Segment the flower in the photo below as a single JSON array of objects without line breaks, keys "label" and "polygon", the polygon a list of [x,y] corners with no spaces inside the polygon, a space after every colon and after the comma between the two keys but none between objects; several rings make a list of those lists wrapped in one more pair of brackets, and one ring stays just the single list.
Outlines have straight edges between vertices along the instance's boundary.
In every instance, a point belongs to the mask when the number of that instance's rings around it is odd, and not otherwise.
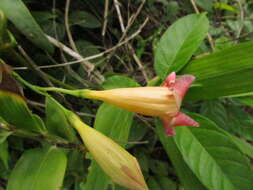
[{"label": "flower", "polygon": [[178,78],[177,79],[174,71],[166,79],[163,86],[157,87],[144,87],[126,88],[122,88],[107,90],[100,91],[90,90],[86,90],[82,96],[88,98],[101,100],[106,102],[117,106],[127,110],[149,116],[157,116],[161,118],[163,122],[167,136],[174,136],[175,132],[174,127],[184,125],[189,126],[193,126],[197,127],[200,125],[188,116],[183,113],[179,112],[181,105],[183,99],[188,89],[192,83],[196,78],[192,75],[184,75]]},{"label": "flower", "polygon": [[85,124],[80,120],[78,116],[77,116],[70,111],[67,115],[68,120],[79,133],[85,145],[93,157],[107,175],[111,177],[112,181],[130,190],[149,190],[146,184],[140,168],[137,159],[129,153],[123,148],[117,144],[111,139],[94,129]]}]

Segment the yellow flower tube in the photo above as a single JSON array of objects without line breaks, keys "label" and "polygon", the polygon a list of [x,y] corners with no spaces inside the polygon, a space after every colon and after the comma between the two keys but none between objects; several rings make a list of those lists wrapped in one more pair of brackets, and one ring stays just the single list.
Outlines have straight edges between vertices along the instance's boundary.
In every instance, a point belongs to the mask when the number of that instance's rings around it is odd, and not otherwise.
[{"label": "yellow flower tube", "polygon": [[181,103],[188,89],[192,83],[195,79],[195,77],[191,75],[184,75],[178,78],[177,79],[174,71],[167,78],[164,82],[164,85],[159,87],[144,87],[126,88],[122,88],[107,90],[98,91],[92,90],[81,90],[78,95],[81,97],[101,100],[114,105],[133,112],[138,113],[149,116],[157,116],[161,118],[163,122],[167,135],[171,136],[175,135],[174,127],[183,125],[192,126],[198,127],[200,125],[192,119],[186,115],[180,112]]},{"label": "yellow flower tube", "polygon": [[110,176],[113,182],[118,184],[130,190],[149,190],[146,184],[140,168],[137,159],[116,143],[111,139],[94,129],[85,124],[80,120],[78,116],[77,116],[70,111],[67,115],[70,124],[76,129],[80,135],[85,145],[93,157],[100,166],[108,176]]}]

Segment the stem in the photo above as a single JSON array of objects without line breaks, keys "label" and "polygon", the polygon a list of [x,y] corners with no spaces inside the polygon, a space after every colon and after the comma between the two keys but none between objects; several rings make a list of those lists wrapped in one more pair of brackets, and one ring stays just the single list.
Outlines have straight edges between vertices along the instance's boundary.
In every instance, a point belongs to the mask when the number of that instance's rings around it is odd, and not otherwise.
[{"label": "stem", "polygon": [[47,93],[43,92],[42,93],[40,89],[38,88],[41,88],[31,84],[23,79],[20,75],[13,71],[12,74],[14,77],[26,86],[28,87],[39,94],[46,96],[47,96]]},{"label": "stem", "polygon": [[90,100],[89,92],[91,92],[92,91],[88,89],[72,90],[66,89],[54,87],[41,87],[34,85],[33,85],[26,81],[19,75],[15,72],[13,71],[12,73],[16,78],[17,79],[26,86],[38,93],[45,96],[48,96],[47,92],[49,91],[58,92],[74,96],[84,98],[89,98]]}]

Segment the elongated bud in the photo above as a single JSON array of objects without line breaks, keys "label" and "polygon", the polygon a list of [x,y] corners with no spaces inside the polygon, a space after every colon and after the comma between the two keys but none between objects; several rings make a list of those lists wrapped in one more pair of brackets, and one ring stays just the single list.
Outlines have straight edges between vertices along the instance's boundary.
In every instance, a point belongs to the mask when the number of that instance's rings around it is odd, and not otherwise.
[{"label": "elongated bud", "polygon": [[120,146],[112,140],[101,133],[85,124],[80,120],[78,116],[77,116],[71,112],[67,116],[69,121],[78,132],[87,148],[90,152],[93,157],[107,175],[111,177],[112,181],[130,190],[149,190],[146,184],[140,168],[138,162],[134,156],[133,156]]}]

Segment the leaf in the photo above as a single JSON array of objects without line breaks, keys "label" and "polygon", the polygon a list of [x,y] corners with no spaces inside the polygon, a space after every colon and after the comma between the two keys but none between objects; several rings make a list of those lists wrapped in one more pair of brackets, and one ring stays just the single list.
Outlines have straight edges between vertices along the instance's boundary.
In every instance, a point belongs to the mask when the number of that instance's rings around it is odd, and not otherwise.
[{"label": "leaf", "polygon": [[216,123],[219,126],[229,131],[227,111],[223,104],[218,100],[210,100],[203,102],[203,104],[201,106],[201,114],[205,116]]},{"label": "leaf", "polygon": [[183,68],[183,67],[190,59],[193,54],[198,48],[200,44],[206,36],[208,30],[209,24],[208,20],[205,14],[194,14],[183,17],[176,22],[170,27],[168,29],[164,34],[160,40],[155,51],[155,70],[158,75],[163,79],[172,71],[178,71]]},{"label": "leaf", "polygon": [[236,9],[234,7],[222,2],[215,2],[214,4],[214,8],[228,11],[232,12],[236,12]]},{"label": "leaf", "polygon": [[157,176],[166,176],[168,172],[169,168],[168,169],[168,164],[166,162],[158,160],[150,159],[149,160],[149,165],[152,172],[153,173]]},{"label": "leaf", "polygon": [[148,186],[150,189],[151,190],[161,190],[161,187],[160,186],[154,177],[149,177],[148,181],[147,182]]},{"label": "leaf", "polygon": [[184,68],[180,74],[191,74],[196,76],[196,82],[201,85],[197,87],[191,88],[186,97],[189,100],[202,100],[213,99],[219,97],[226,97],[243,96],[253,94],[253,82],[252,78],[253,66],[253,56],[251,52],[253,51],[253,42],[246,42],[211,54],[198,59],[192,61]]},{"label": "leaf", "polygon": [[232,47],[233,45],[234,47],[234,42],[230,39],[226,37],[219,37],[221,38],[217,38],[215,41],[215,51],[217,51]]},{"label": "leaf", "polygon": [[11,135],[12,132],[6,131],[0,129],[0,159],[1,159],[3,163],[5,168],[8,169],[9,154],[8,149],[8,144],[7,139],[9,135]]},{"label": "leaf", "polygon": [[46,99],[46,126],[50,133],[51,132],[53,134],[68,140],[71,142],[76,142],[77,140],[77,138],[73,129],[69,124],[65,116],[65,112],[60,104],[51,97],[48,96]]},{"label": "leaf", "polygon": [[197,178],[183,159],[181,154],[175,143],[173,138],[165,135],[164,129],[161,122],[158,122],[158,120],[156,120],[156,131],[163,146],[175,169],[180,181],[184,187],[185,190],[208,190],[201,183]]},{"label": "leaf", "polygon": [[173,182],[175,181],[173,181],[167,177],[159,176],[161,177],[156,177],[159,184],[160,184],[161,188],[161,190],[167,190],[169,186],[169,190],[177,190],[177,185]]},{"label": "leaf", "polygon": [[196,0],[197,5],[204,9],[205,10],[209,12],[213,11],[212,10],[213,4],[214,3],[213,0]]},{"label": "leaf", "polygon": [[100,21],[94,16],[91,14],[85,11],[76,11],[70,14],[70,18],[69,19],[71,24],[74,25],[78,25],[84,28],[99,28],[101,25]]},{"label": "leaf", "polygon": [[242,97],[236,98],[238,101],[248,106],[253,107],[253,96],[248,96],[246,97]]},{"label": "leaf", "polygon": [[243,155],[240,150],[236,147],[229,137],[222,133],[218,131],[214,125],[203,117],[196,114],[190,116],[193,117],[196,121],[200,123],[201,127],[200,128],[186,127],[177,127],[177,134],[174,138],[177,145],[185,161],[199,179],[208,189],[217,190],[235,190],[239,189],[250,190],[253,188],[253,173],[248,161]]},{"label": "leaf", "polygon": [[0,3],[0,8],[4,13],[8,19],[12,21],[15,26],[31,41],[37,46],[48,52],[52,53],[54,49],[52,45],[45,36],[39,25],[38,25],[25,5],[21,0],[1,0]]},{"label": "leaf", "polygon": [[[133,118],[133,113],[127,111],[106,103],[103,103],[99,108],[96,115],[95,123],[94,128],[111,138],[122,146],[125,146],[128,139],[129,133]],[[90,172],[89,172],[85,186],[85,189],[93,189],[106,190],[110,181],[109,177],[105,174],[95,161],[92,161]],[[107,80],[103,86],[105,88],[129,87],[133,87],[137,85],[134,81],[128,78],[119,76],[112,76]]]},{"label": "leaf", "polygon": [[253,146],[250,144],[242,140],[236,136],[235,136],[228,132],[222,129],[222,128],[226,128],[222,126],[216,126],[214,122],[210,120],[207,119],[209,118],[205,118],[205,120],[211,123],[212,123],[212,127],[216,130],[224,134],[229,137],[232,142],[233,140],[233,142],[241,151],[243,153],[246,155],[247,155],[252,158],[253,158]]},{"label": "leaf", "polygon": [[15,126],[17,128],[21,128],[27,130],[36,132],[43,133],[46,131],[43,121],[37,116],[31,113],[31,111],[29,110],[27,105],[22,97],[13,93],[0,90],[0,117],[2,117],[5,121],[11,125]]},{"label": "leaf", "polygon": [[252,116],[247,113],[246,111],[242,110],[243,109],[239,107],[234,105],[230,105],[227,110],[228,112],[228,124],[230,128],[230,130],[234,132],[234,134],[238,134],[245,139],[253,141],[253,120]]},{"label": "leaf", "polygon": [[7,190],[26,190],[30,189],[35,190],[55,190],[60,188],[62,184],[67,163],[67,159],[65,154],[61,150],[54,147],[45,148],[41,149],[39,148],[26,151],[21,157],[18,161],[10,176],[7,187]]},{"label": "leaf", "polygon": [[[148,130],[147,126],[146,125],[146,124],[139,122],[133,121],[133,124],[134,128],[132,128],[131,127],[129,136],[128,140],[131,142],[134,142],[141,141],[141,140],[145,135]],[[134,146],[134,144],[127,144],[126,147],[128,149]]]},{"label": "leaf", "polygon": [[13,133],[9,131],[5,131],[0,129],[0,144],[4,142],[4,140],[5,142],[8,137],[9,136]]},{"label": "leaf", "polygon": [[115,75],[114,76],[108,77],[104,83],[103,83],[102,87],[105,89],[122,88],[133,87],[137,87],[140,85],[137,83],[132,79],[125,76]]},{"label": "leaf", "polygon": [[4,143],[0,143],[0,160],[2,160],[4,166],[7,170],[9,168],[8,164],[9,158],[8,146],[8,142],[6,141],[2,142]]}]

